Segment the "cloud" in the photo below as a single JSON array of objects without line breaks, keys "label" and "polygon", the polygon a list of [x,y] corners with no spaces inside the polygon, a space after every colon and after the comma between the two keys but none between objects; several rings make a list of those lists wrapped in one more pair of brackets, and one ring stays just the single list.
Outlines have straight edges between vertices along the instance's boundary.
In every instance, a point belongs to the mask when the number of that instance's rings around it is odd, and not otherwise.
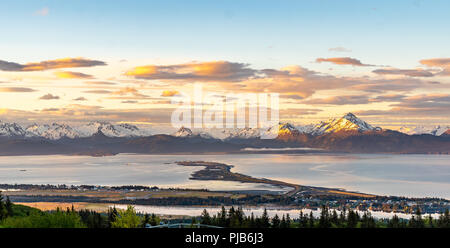
[{"label": "cloud", "polygon": [[450,58],[434,58],[432,59],[428,59],[420,60],[420,63],[427,66],[432,67],[438,67],[442,69],[443,70],[439,73],[437,74],[445,76],[450,76]]},{"label": "cloud", "polygon": [[406,96],[401,94],[387,94],[385,95],[381,95],[374,98],[369,99],[370,102],[398,102],[403,100]]},{"label": "cloud", "polygon": [[128,100],[120,102],[123,103],[127,103],[131,104],[138,103],[138,101],[131,100]]},{"label": "cloud", "polygon": [[280,117],[285,118],[299,118],[303,116],[304,115],[314,115],[324,110],[319,109],[315,109],[297,108],[289,108],[287,109],[281,109],[280,112]]},{"label": "cloud", "polygon": [[0,92],[35,92],[36,90],[30,88],[20,87],[2,87],[1,89],[0,87]]},{"label": "cloud", "polygon": [[274,69],[268,69],[260,70],[261,76],[244,81],[231,84],[219,84],[222,88],[239,92],[275,92],[280,93],[282,97],[296,98],[297,99],[309,97],[317,91],[320,90],[336,89],[350,87],[353,85],[361,84],[361,79],[344,77],[339,78],[331,75],[327,75],[312,71],[300,66],[289,66],[278,70]]},{"label": "cloud", "polygon": [[102,61],[85,59],[83,58],[61,58],[63,59],[50,60],[33,63],[22,64],[0,60],[0,70],[5,71],[42,71],[46,70],[66,68],[85,67],[102,66],[107,64]]},{"label": "cloud", "polygon": [[111,94],[116,95],[121,95],[119,96],[128,95],[132,95],[138,97],[146,97],[146,95],[141,94],[136,88],[130,87],[127,87],[123,88],[113,92],[111,92]]},{"label": "cloud", "polygon": [[49,13],[49,8],[47,7],[43,7],[43,8],[38,10],[34,12],[34,15],[41,16],[47,16]]},{"label": "cloud", "polygon": [[93,85],[115,85],[117,84],[113,82],[103,81],[86,81],[83,83]]},{"label": "cloud", "polygon": [[144,122],[150,124],[157,124],[170,126],[171,114],[174,108],[168,108],[122,109],[106,109],[100,106],[91,106],[76,104],[69,105],[55,108],[48,108],[39,110],[29,111],[9,109],[0,109],[0,118],[5,121],[12,122],[27,123],[34,122],[38,119],[43,122],[84,122],[94,120],[112,122]]},{"label": "cloud", "polygon": [[175,90],[164,90],[161,95],[163,97],[171,97],[179,94],[179,92]]},{"label": "cloud", "polygon": [[430,66],[441,67],[446,66],[450,66],[450,58],[436,58],[432,59],[428,59],[420,60],[420,63],[424,65]]},{"label": "cloud", "polygon": [[[125,74],[141,78],[145,78],[149,80],[164,81],[171,83],[176,83],[181,80],[185,83],[190,83],[199,81],[208,82],[207,87],[236,92],[277,92],[284,98],[298,100],[308,98],[316,92],[322,90],[347,89],[357,91],[385,93],[383,91],[408,91],[426,86],[427,88],[430,84],[419,79],[372,79],[366,76],[360,77],[337,77],[332,75],[316,72],[297,65],[285,67],[280,69],[256,69],[250,68],[248,64],[228,62],[220,61],[222,62],[211,62],[158,66],[151,66],[137,67]],[[321,59],[328,60],[340,63],[368,66],[355,59],[347,58]]]},{"label": "cloud", "polygon": [[338,46],[340,47],[329,48],[328,51],[333,52],[349,52],[353,51],[344,47]]},{"label": "cloud", "polygon": [[344,65],[361,66],[372,66],[374,65],[364,64],[360,61],[360,60],[348,57],[335,57],[333,58],[317,58],[316,61],[317,63],[328,62],[333,63],[339,65]]},{"label": "cloud", "polygon": [[86,90],[88,91],[83,91],[84,93],[99,94],[111,94],[112,92],[113,91],[105,90]]},{"label": "cloud", "polygon": [[381,75],[402,75],[412,77],[433,77],[434,75],[433,73],[427,70],[419,69],[378,69],[371,72]]},{"label": "cloud", "polygon": [[387,110],[373,110],[359,111],[358,114],[365,116],[402,116],[411,118],[412,117],[425,117],[440,116],[448,118],[450,115],[450,94],[422,94],[420,95],[415,95],[411,96],[403,97],[401,102],[395,103],[390,105],[391,109]]},{"label": "cloud", "polygon": [[336,105],[357,104],[365,104],[369,103],[369,99],[368,96],[360,95],[350,95],[346,96],[336,96],[325,98],[316,99],[312,99],[304,101],[301,102],[303,103],[313,105],[317,104],[318,105]]},{"label": "cloud", "polygon": [[84,97],[79,97],[72,100],[76,101],[84,101],[88,100]]},{"label": "cloud", "polygon": [[389,79],[371,80],[362,78],[360,83],[349,87],[349,89],[362,91],[371,92],[383,93],[387,91],[409,91],[420,88],[429,87],[429,84],[425,81],[420,80],[415,78]]},{"label": "cloud", "polygon": [[211,62],[193,63],[158,66],[156,65],[151,65],[136,67],[131,70],[126,72],[125,75],[134,77],[140,79],[163,80],[201,81],[205,82],[212,81],[241,81],[256,76],[257,71],[248,67],[248,64],[223,61],[215,61]]},{"label": "cloud", "polygon": [[64,79],[92,79],[93,77],[94,76],[78,72],[62,71],[61,71],[53,73],[59,78]]},{"label": "cloud", "polygon": [[39,98],[41,100],[51,100],[60,99],[60,97],[58,96],[53,95],[49,93],[45,95],[44,95]]}]

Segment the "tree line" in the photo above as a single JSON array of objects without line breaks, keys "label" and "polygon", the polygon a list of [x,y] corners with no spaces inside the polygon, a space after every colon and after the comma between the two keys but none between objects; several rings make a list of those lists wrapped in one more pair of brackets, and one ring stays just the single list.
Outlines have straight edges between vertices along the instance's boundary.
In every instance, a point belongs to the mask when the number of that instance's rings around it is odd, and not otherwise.
[{"label": "tree line", "polygon": [[[419,210],[408,220],[400,218],[396,215],[388,219],[376,219],[368,211],[361,214],[356,211],[343,209],[339,214],[336,210],[332,210],[327,206],[322,206],[319,217],[314,216],[312,212],[306,213],[300,211],[298,216],[293,218],[288,214],[269,216],[265,208],[261,216],[256,216],[252,213],[246,216],[241,207],[231,207],[227,210],[223,205],[218,213],[211,215],[205,208],[200,216],[187,220],[177,220],[177,222],[188,222],[193,227],[199,224],[230,228],[450,228],[450,215],[448,209],[437,218],[433,218],[431,215],[423,216]],[[76,210],[73,206],[64,210],[58,208],[54,211],[41,211],[37,209],[11,203],[8,197],[4,199],[0,191],[0,227],[25,228],[141,228],[163,224],[169,222],[153,214],[143,214],[137,213],[133,206],[129,206],[125,209],[110,208],[105,212],[99,212],[91,210]]]}]

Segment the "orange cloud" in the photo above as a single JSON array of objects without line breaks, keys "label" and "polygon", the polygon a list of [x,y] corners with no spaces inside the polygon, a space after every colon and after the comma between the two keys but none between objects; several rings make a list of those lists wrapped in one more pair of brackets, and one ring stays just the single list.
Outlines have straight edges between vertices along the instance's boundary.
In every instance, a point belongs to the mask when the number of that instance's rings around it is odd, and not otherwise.
[{"label": "orange cloud", "polygon": [[155,65],[151,65],[136,67],[124,74],[126,75],[141,79],[164,80],[177,80],[200,81],[238,81],[254,77],[257,71],[250,68],[249,69],[247,64],[222,61],[211,61],[213,62],[193,63],[159,66]]},{"label": "orange cloud", "polygon": [[169,97],[174,96],[178,94],[179,94],[179,92],[175,90],[164,90],[161,95],[161,96],[165,97]]},{"label": "orange cloud", "polygon": [[333,63],[339,65],[345,65],[362,66],[372,66],[372,65],[360,63],[362,62],[360,60],[348,57],[335,57],[333,58],[317,58],[316,61],[317,63],[328,62]]},{"label": "orange cloud", "polygon": [[1,89],[0,87],[0,92],[33,92],[37,90],[35,90],[30,88],[20,87],[2,87]]},{"label": "orange cloud", "polygon": [[99,66],[106,65],[106,63],[102,61],[85,59],[83,58],[63,58],[61,59],[51,60],[32,63],[22,64],[0,60],[0,70],[7,71],[42,71],[46,70],[66,68],[85,67]]},{"label": "orange cloud", "polygon": [[117,91],[112,92],[111,94],[116,95],[125,95],[129,94],[137,96],[145,96],[141,94],[140,94],[138,90],[134,88],[130,87],[126,87],[124,88],[123,88]]},{"label": "orange cloud", "polygon": [[93,77],[94,76],[78,72],[62,71],[61,71],[53,73],[59,78],[66,79],[92,79]]},{"label": "orange cloud", "polygon": [[438,67],[442,69],[443,70],[439,73],[438,73],[439,75],[450,76],[450,58],[435,58],[431,59],[428,59],[420,60],[420,63],[427,66],[432,67]]}]

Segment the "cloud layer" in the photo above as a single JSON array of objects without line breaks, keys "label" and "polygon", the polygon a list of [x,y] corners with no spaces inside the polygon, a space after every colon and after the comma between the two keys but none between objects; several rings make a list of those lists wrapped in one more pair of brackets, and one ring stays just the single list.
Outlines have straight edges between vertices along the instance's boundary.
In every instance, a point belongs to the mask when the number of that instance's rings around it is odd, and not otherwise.
[{"label": "cloud layer", "polygon": [[63,59],[50,60],[33,63],[22,64],[0,60],[0,70],[5,71],[42,71],[54,69],[69,68],[81,67],[85,67],[102,66],[107,64],[102,61],[86,59],[82,58],[61,58]]},{"label": "cloud layer", "polygon": [[332,58],[317,58],[316,61],[317,63],[328,62],[339,65],[343,65],[362,66],[373,66],[368,64],[363,64],[360,60],[348,57],[334,57]]},{"label": "cloud layer", "polygon": [[256,70],[249,68],[247,64],[222,61],[212,61],[214,62],[192,63],[160,66],[156,65],[151,65],[136,67],[131,70],[126,72],[125,75],[141,79],[166,80],[175,80],[202,81],[206,82],[211,81],[238,81],[250,78],[256,76]]}]

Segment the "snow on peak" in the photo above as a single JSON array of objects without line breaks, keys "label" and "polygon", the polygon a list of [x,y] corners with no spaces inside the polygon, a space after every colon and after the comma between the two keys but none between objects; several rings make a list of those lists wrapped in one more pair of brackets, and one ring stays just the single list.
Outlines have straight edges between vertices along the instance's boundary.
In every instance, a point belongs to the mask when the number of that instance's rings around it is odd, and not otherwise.
[{"label": "snow on peak", "polygon": [[81,125],[76,128],[80,135],[80,137],[89,137],[99,132],[103,133],[105,136],[112,137],[132,137],[149,135],[149,133],[144,130],[142,130],[135,126],[130,124],[120,124],[114,125],[107,122],[103,122],[97,121],[95,122],[91,122],[85,125]]},{"label": "snow on peak", "polygon": [[185,137],[192,136],[193,134],[192,130],[183,126],[177,131],[177,132],[173,134],[173,136],[180,137]]},{"label": "snow on peak", "polygon": [[398,131],[409,135],[413,135],[428,134],[436,136],[440,136],[450,129],[450,126],[442,126],[438,125],[433,127],[427,126],[429,127],[423,126],[403,126],[396,130]]},{"label": "snow on peak", "polygon": [[23,136],[25,135],[25,131],[21,126],[16,123],[7,123],[0,121],[0,136],[5,136],[9,137],[14,136]]},{"label": "snow on peak", "polygon": [[54,140],[59,139],[65,137],[70,138],[74,138],[79,137],[79,136],[78,132],[71,127],[65,124],[52,123],[51,125],[46,124],[42,125],[34,124],[29,126],[25,129],[27,138],[28,137],[35,137],[33,136],[42,137]]},{"label": "snow on peak", "polygon": [[340,118],[336,118],[328,120],[320,123],[313,129],[312,133],[316,135],[320,135],[326,133],[332,133],[342,131],[359,131],[361,132],[373,130],[379,130],[379,128],[375,128],[366,122],[360,119],[351,113],[347,113],[347,114]]}]

